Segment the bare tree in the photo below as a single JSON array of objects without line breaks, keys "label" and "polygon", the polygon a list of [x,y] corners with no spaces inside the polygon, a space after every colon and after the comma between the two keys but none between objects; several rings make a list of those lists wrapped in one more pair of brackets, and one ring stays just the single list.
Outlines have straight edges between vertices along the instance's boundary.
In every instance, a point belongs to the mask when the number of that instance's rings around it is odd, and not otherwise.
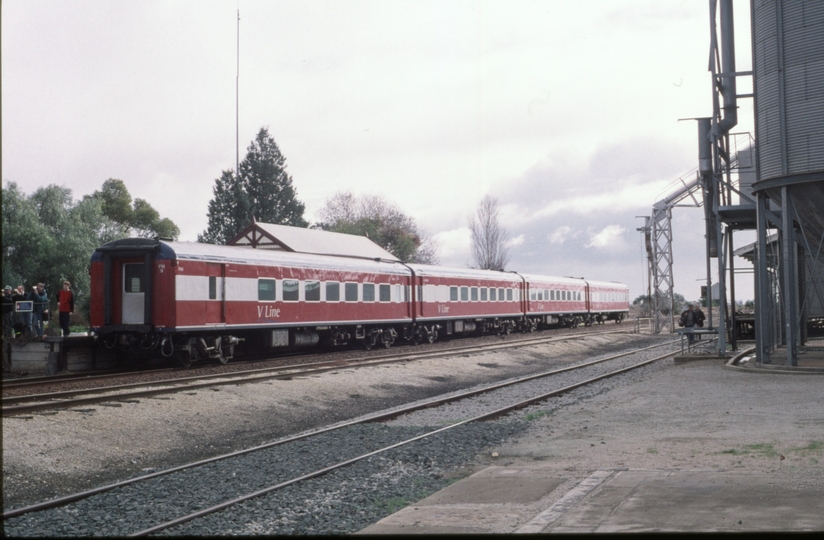
[{"label": "bare tree", "polygon": [[469,226],[471,231],[473,244],[472,249],[475,266],[482,269],[503,270],[510,258],[509,251],[506,244],[510,236],[499,221],[499,209],[497,199],[487,194],[479,204],[475,215],[471,218]]}]

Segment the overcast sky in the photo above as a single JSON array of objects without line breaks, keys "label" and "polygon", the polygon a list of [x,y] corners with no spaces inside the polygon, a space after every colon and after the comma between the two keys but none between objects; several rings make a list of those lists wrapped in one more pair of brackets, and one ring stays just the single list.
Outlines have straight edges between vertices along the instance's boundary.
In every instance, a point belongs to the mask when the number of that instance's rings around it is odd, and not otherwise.
[{"label": "overcast sky", "polygon": [[[646,262],[640,228],[652,205],[697,165],[697,127],[690,119],[712,114],[707,0],[458,1],[179,1],[3,0],[2,9],[2,183],[16,182],[27,194],[50,183],[67,186],[77,199],[96,190],[109,178],[123,179],[134,198],[144,198],[181,228],[181,240],[194,240],[207,224],[206,213],[215,179],[235,165],[235,81],[238,7],[240,11],[240,59],[239,126],[241,159],[258,130],[266,125],[287,159],[287,168],[311,222],[328,196],[339,190],[384,195],[440,241],[441,264],[462,267],[471,262],[468,220],[486,193],[498,197],[512,240],[510,270],[626,282],[633,298],[646,292]],[[705,271],[702,209],[674,209],[675,291],[695,300]],[[738,70],[750,70],[749,2],[736,1]],[[743,102],[736,132],[753,132],[751,103]],[[753,298],[751,277],[743,275],[737,289],[739,299]]]}]

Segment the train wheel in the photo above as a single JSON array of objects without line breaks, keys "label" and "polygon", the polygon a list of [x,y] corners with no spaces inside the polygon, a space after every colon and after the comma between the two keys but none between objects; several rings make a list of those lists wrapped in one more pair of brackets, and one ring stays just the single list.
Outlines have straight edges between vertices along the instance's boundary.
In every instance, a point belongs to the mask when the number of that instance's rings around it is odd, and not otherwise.
[{"label": "train wheel", "polygon": [[371,349],[376,343],[376,339],[375,335],[370,333],[370,334],[366,335],[366,336],[363,341],[363,345],[366,350],[371,350]]},{"label": "train wheel", "polygon": [[186,368],[190,368],[192,361],[191,356],[189,351],[185,350],[177,351],[176,358],[176,363],[180,366]]}]

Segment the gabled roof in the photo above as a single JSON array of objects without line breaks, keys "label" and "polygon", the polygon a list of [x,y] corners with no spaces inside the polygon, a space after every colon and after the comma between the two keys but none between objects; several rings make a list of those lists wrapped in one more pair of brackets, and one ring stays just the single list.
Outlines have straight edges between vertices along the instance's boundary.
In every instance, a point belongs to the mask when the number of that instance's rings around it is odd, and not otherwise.
[{"label": "gabled roof", "polygon": [[378,259],[397,261],[396,257],[366,237],[362,236],[289,226],[264,223],[254,222],[226,243],[228,245],[273,250],[282,250],[299,253]]}]

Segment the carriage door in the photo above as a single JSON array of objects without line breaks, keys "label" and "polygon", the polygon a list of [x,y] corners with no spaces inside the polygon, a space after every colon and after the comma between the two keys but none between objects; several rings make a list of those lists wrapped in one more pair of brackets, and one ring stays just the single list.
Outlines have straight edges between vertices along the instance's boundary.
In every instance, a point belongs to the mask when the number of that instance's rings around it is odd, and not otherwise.
[{"label": "carriage door", "polygon": [[144,324],[145,308],[145,263],[125,263],[122,269],[123,282],[122,293],[122,324]]}]

